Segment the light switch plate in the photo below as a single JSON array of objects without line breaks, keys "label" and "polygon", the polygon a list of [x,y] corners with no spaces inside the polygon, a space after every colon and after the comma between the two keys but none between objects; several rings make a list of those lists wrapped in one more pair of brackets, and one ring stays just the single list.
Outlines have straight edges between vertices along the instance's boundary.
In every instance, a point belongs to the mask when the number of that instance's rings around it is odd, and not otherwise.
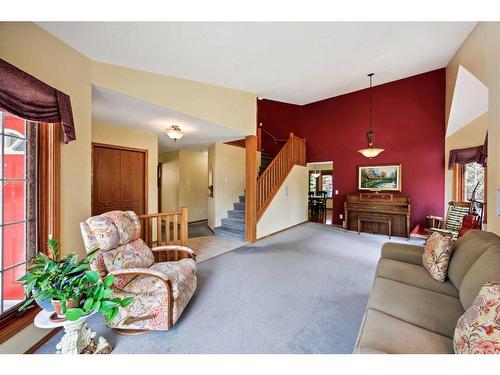
[{"label": "light switch plate", "polygon": [[496,215],[499,216],[500,216],[500,188],[496,190]]}]

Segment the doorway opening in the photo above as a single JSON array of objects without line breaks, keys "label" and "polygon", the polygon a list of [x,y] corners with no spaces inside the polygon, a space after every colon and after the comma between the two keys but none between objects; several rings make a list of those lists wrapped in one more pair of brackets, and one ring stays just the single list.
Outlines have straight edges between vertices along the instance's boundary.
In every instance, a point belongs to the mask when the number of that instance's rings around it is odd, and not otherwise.
[{"label": "doorway opening", "polygon": [[333,195],[335,194],[334,187],[334,178],[333,161],[324,161],[320,162],[307,163],[308,171],[308,182],[309,186],[308,193],[308,201],[309,221],[322,223],[331,225],[333,216]]}]

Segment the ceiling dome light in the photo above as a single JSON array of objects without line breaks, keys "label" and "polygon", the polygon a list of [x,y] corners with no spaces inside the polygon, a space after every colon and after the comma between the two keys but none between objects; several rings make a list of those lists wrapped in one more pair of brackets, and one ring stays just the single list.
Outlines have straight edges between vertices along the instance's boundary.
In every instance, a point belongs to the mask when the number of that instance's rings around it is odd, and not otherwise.
[{"label": "ceiling dome light", "polygon": [[175,125],[171,125],[168,129],[165,130],[168,136],[169,137],[175,142],[184,136],[179,126]]},{"label": "ceiling dome light", "polygon": [[375,73],[369,73],[368,76],[370,80],[369,97],[369,106],[370,120],[369,124],[370,128],[366,135],[367,137],[368,148],[362,149],[357,151],[364,156],[370,159],[377,156],[385,150],[381,148],[375,148],[373,143],[373,139],[375,135],[372,129],[372,78]]}]

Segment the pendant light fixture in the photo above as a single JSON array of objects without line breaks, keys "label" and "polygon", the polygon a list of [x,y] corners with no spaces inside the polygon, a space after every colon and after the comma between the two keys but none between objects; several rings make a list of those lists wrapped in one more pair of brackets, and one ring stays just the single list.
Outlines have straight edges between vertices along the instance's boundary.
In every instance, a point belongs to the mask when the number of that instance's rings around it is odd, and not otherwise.
[{"label": "pendant light fixture", "polygon": [[370,159],[380,154],[385,149],[379,148],[375,148],[373,143],[373,139],[375,135],[372,129],[372,78],[375,73],[371,73],[367,75],[370,81],[369,96],[369,124],[370,128],[366,135],[367,137],[368,148],[362,149],[357,151],[364,156]]},{"label": "pendant light fixture", "polygon": [[315,165],[314,170],[311,174],[312,177],[315,178],[319,177],[321,174],[321,173],[318,167],[316,166],[318,165]]},{"label": "pendant light fixture", "polygon": [[179,126],[175,125],[173,125],[166,129],[165,130],[168,136],[169,137],[175,142],[181,138],[182,138],[183,134]]}]

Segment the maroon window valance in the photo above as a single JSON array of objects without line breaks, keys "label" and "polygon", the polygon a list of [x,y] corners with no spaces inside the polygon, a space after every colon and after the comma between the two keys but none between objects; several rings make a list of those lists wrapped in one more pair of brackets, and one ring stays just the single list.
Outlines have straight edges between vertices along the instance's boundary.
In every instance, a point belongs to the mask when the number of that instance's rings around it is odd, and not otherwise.
[{"label": "maroon window valance", "polygon": [[61,123],[63,128],[64,138],[64,142],[67,143],[76,139],[72,110],[69,96],[46,84],[5,61],[0,58],[0,109],[27,120],[38,122],[53,123]]},{"label": "maroon window valance", "polygon": [[485,167],[487,166],[488,144],[488,134],[487,134],[483,145],[472,147],[460,149],[450,150],[448,169],[453,169],[453,164],[466,164],[474,162],[478,163]]}]

